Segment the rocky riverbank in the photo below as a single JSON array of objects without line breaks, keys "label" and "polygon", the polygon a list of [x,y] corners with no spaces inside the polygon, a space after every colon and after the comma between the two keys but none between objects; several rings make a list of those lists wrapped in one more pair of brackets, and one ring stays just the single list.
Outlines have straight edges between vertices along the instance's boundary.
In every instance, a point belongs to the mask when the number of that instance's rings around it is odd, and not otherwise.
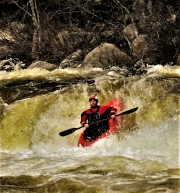
[{"label": "rocky riverbank", "polygon": [[[34,0],[34,3],[38,5],[34,8],[30,1],[30,10],[23,1],[14,1],[10,3],[6,0],[1,4],[2,12],[0,19],[0,71],[12,71],[22,69],[26,69],[39,68],[49,70],[69,68],[84,68],[89,69],[93,67],[97,68],[108,69],[113,66],[117,66],[121,68],[127,68],[131,75],[146,73],[146,68],[150,65],[180,65],[180,28],[179,3],[175,1],[169,2],[158,1],[156,5],[152,4],[152,0],[146,1],[124,1],[120,2],[115,0],[106,2],[100,1],[93,1],[86,4],[81,0],[72,5],[70,1],[65,4],[61,4],[61,1],[55,2],[43,1],[43,3],[39,4]],[[32,14],[35,10],[37,17]],[[79,7],[73,12],[74,7]]]}]

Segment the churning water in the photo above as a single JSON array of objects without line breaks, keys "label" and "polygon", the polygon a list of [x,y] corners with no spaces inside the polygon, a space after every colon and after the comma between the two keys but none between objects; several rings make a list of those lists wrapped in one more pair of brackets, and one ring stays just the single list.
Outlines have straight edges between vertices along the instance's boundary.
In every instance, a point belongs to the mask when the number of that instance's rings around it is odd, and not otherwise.
[{"label": "churning water", "polygon": [[[160,192],[175,193],[179,191],[180,174],[179,151],[180,147],[179,142],[180,136],[179,115],[180,107],[179,109],[180,67],[168,67],[157,66],[149,71],[146,76],[124,77],[118,72],[114,70],[104,71],[100,69],[95,69],[87,73],[82,71],[74,70],[56,70],[53,72],[34,70],[26,70],[17,72],[1,74],[0,81],[16,80],[20,78],[25,78],[57,79],[59,80],[65,78],[89,76],[95,78],[95,84],[91,85],[82,83],[46,94],[20,100],[9,105],[5,111],[0,124],[1,142],[1,169],[0,174],[2,192],[36,192],[89,193],[130,193],[134,192],[141,193],[145,192],[150,193]],[[117,134],[108,137],[99,141],[90,147],[77,147],[78,138],[83,129],[78,130],[70,135],[63,137],[59,137],[59,132],[71,128],[80,126],[80,113],[89,107],[88,98],[91,93],[98,93],[100,104],[106,104],[108,100],[115,96],[124,102],[124,111],[138,106],[138,110],[135,113],[124,116],[124,121],[122,125],[119,125]]]}]

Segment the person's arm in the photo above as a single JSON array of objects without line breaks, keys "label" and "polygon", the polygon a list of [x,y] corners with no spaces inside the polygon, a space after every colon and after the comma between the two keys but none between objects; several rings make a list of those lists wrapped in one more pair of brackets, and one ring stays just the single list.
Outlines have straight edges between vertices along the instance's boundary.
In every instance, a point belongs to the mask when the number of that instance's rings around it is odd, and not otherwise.
[{"label": "person's arm", "polygon": [[87,114],[85,111],[81,114],[81,119],[80,124],[86,128],[90,127],[89,126],[88,122],[87,124],[87,117],[88,119]]}]

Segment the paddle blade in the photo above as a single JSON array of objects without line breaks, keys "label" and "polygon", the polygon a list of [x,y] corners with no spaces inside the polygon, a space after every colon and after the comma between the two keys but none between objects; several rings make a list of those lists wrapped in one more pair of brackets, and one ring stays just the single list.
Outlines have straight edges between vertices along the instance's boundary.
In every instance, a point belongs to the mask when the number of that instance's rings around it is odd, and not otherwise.
[{"label": "paddle blade", "polygon": [[58,134],[61,136],[66,136],[81,128],[84,126],[82,126],[78,128],[73,128],[63,131]]},{"label": "paddle blade", "polygon": [[73,128],[66,130],[59,133],[60,136],[65,136],[70,134],[74,132],[77,128]]},{"label": "paddle blade", "polygon": [[126,115],[124,114],[130,114],[134,112],[139,108],[137,107],[129,110],[128,110],[114,116]]}]

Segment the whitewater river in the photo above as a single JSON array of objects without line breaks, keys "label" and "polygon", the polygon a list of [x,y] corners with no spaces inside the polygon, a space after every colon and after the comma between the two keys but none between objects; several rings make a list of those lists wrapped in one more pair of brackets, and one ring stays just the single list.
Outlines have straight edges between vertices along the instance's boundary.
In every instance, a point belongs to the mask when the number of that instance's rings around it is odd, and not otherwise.
[{"label": "whitewater river", "polygon": [[[35,80],[40,79],[45,81],[52,80],[56,81],[89,78],[95,81],[93,84],[81,83],[71,85],[45,94],[41,94],[31,97],[26,97],[8,104],[1,119],[0,126],[1,148],[0,189],[2,193],[11,192],[26,193],[24,192],[51,193],[153,193],[176,193],[180,192],[180,167],[179,152],[180,128],[179,123],[180,113],[180,67],[176,66],[172,67],[167,66],[163,67],[159,65],[150,69],[146,75],[142,76],[125,77],[121,71],[116,68],[104,71],[100,69],[93,69],[89,72],[76,69],[47,71],[35,69],[12,72],[0,72],[0,83],[11,82],[19,80]],[[78,138],[82,129],[64,137],[59,136],[59,132],[71,128],[80,126],[80,114],[89,107],[88,96],[95,93],[99,96],[100,104],[106,104],[113,96],[123,101],[124,105],[124,111],[138,106],[138,110],[134,113],[123,117],[123,123],[119,125],[117,134],[99,141],[89,148],[77,147]]]}]

